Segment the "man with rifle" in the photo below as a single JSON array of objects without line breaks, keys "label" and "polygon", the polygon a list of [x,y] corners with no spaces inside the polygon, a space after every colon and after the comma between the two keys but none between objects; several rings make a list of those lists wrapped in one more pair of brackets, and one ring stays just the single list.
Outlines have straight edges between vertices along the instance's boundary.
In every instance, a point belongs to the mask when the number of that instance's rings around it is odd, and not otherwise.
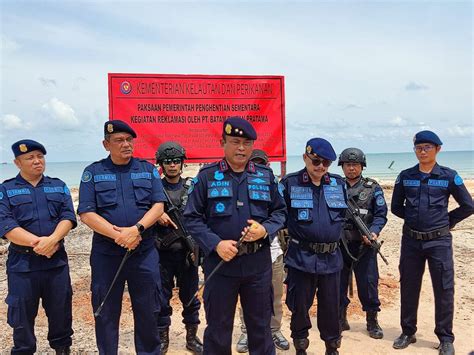
[{"label": "man with rifle", "polygon": [[166,302],[161,308],[158,318],[158,326],[161,343],[161,350],[163,354],[167,352],[169,345],[169,329],[171,322],[172,307],[169,305],[175,283],[179,288],[179,296],[184,308],[182,314],[186,330],[186,348],[197,354],[201,354],[203,350],[202,342],[197,336],[198,325],[200,322],[199,317],[200,301],[196,298],[188,305],[198,286],[199,248],[187,232],[182,221],[182,213],[187,201],[187,192],[191,184],[191,178],[185,179],[181,177],[185,157],[185,150],[180,144],[173,142],[165,142],[159,146],[156,155],[156,160],[162,169],[164,175],[162,181],[167,200],[165,211],[158,221],[158,234],[156,245],[160,255],[160,267],[163,291]]},{"label": "man with rifle", "polygon": [[377,261],[377,254],[380,248],[377,238],[387,221],[387,207],[382,189],[376,181],[362,176],[362,171],[366,164],[365,154],[358,148],[347,148],[340,154],[338,164],[342,169],[345,176],[348,199],[348,206],[346,223],[344,229],[342,255],[343,253],[344,265],[341,273],[340,322],[342,331],[351,329],[347,320],[347,308],[350,302],[347,296],[349,285],[352,281],[352,272],[354,272],[357,284],[358,295],[363,308],[366,313],[367,329],[371,338],[378,339],[383,338],[383,329],[378,325],[377,314],[380,310],[380,302],[378,294],[378,283],[379,277]]}]

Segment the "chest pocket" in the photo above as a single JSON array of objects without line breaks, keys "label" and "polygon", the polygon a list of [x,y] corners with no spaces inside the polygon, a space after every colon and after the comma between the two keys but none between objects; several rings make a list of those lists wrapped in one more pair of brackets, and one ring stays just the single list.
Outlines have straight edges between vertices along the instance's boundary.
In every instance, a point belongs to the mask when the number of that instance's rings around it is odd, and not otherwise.
[{"label": "chest pocket", "polygon": [[150,205],[151,203],[152,189],[152,184],[151,180],[145,179],[133,179],[132,182],[134,190],[134,192],[137,204],[146,205]]},{"label": "chest pocket", "polygon": [[345,208],[347,208],[344,197],[344,191],[342,185],[323,185],[323,189],[325,201],[328,208],[330,217],[332,221],[337,222],[344,220],[345,214]]},{"label": "chest pocket", "polygon": [[314,205],[313,198],[313,191],[311,187],[297,186],[290,186],[290,202],[292,214],[295,219],[299,222],[311,222],[313,219],[313,209]]},{"label": "chest pocket", "polygon": [[97,207],[103,207],[115,205],[117,204],[117,192],[116,181],[105,181],[101,182],[96,182],[95,187],[97,202]]},{"label": "chest pocket", "polygon": [[430,206],[441,207],[447,207],[448,205],[448,196],[449,196],[446,188],[442,187],[434,186],[429,186],[428,188],[429,200]]},{"label": "chest pocket", "polygon": [[270,183],[269,178],[262,174],[263,177],[257,177],[251,176],[247,177],[247,186],[251,216],[261,218],[267,218],[268,216],[269,203],[271,202]]},{"label": "chest pocket", "polygon": [[10,198],[10,202],[12,209],[13,214],[18,221],[27,221],[33,219],[33,205],[32,196],[28,194],[29,195],[23,194],[25,195],[17,195]]},{"label": "chest pocket", "polygon": [[215,180],[207,182],[207,195],[209,208],[209,216],[214,217],[227,217],[232,215],[233,209],[232,204],[234,200],[233,198],[233,193],[232,182],[229,180]]},{"label": "chest pocket", "polygon": [[51,217],[56,218],[60,215],[62,208],[63,201],[63,197],[61,194],[55,193],[47,193],[46,196],[49,213],[50,213]]},{"label": "chest pocket", "polygon": [[414,206],[414,207],[419,205],[419,195],[421,182],[418,180],[403,180],[403,184],[405,192],[407,206]]}]

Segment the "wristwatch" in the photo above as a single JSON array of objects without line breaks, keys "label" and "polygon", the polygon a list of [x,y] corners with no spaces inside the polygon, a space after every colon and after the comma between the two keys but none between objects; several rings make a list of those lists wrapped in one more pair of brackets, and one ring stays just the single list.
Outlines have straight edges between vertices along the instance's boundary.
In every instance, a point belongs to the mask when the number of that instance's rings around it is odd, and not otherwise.
[{"label": "wristwatch", "polygon": [[138,230],[140,235],[143,235],[141,234],[145,231],[145,227],[142,224],[138,223],[134,226],[136,226]]}]

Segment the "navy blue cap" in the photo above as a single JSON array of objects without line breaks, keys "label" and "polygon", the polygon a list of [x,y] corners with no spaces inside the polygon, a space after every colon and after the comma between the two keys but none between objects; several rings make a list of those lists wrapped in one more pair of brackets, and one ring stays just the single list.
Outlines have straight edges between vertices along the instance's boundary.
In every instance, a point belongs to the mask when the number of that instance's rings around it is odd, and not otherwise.
[{"label": "navy blue cap", "polygon": [[137,136],[136,132],[126,123],[124,121],[118,120],[111,120],[104,123],[104,136],[111,134],[118,133],[127,133],[131,134],[133,138],[136,138]]},{"label": "navy blue cap", "polygon": [[38,150],[45,154],[47,153],[45,148],[43,145],[36,141],[28,139],[24,139],[16,142],[11,147],[15,157],[17,157],[20,155],[32,152],[33,151]]},{"label": "navy blue cap", "polygon": [[248,138],[248,139],[255,140],[257,139],[257,134],[251,123],[241,117],[235,116],[236,117],[231,117],[224,121],[223,128],[223,135],[228,135],[228,136]]},{"label": "navy blue cap", "polygon": [[417,132],[413,139],[414,145],[420,144],[423,143],[431,143],[437,145],[441,145],[443,144],[439,137],[433,132],[428,130]]},{"label": "navy blue cap", "polygon": [[306,153],[311,154],[316,154],[321,157],[328,160],[335,161],[337,157],[335,152],[331,144],[326,140],[322,138],[312,138],[307,142],[306,147]]}]

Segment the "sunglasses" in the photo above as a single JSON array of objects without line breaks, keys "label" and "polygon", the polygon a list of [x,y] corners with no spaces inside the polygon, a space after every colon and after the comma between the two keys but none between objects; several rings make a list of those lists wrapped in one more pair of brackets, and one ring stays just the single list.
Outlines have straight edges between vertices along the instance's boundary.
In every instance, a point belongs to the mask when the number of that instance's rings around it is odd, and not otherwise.
[{"label": "sunglasses", "polygon": [[317,167],[318,166],[322,164],[325,167],[329,167],[332,163],[332,161],[325,159],[317,158],[313,158],[308,154],[306,152],[307,157],[311,160],[313,166]]},{"label": "sunglasses", "polygon": [[182,159],[178,158],[173,158],[175,159],[165,159],[163,160],[163,164],[168,165],[175,164],[173,165],[178,165],[182,163]]}]

